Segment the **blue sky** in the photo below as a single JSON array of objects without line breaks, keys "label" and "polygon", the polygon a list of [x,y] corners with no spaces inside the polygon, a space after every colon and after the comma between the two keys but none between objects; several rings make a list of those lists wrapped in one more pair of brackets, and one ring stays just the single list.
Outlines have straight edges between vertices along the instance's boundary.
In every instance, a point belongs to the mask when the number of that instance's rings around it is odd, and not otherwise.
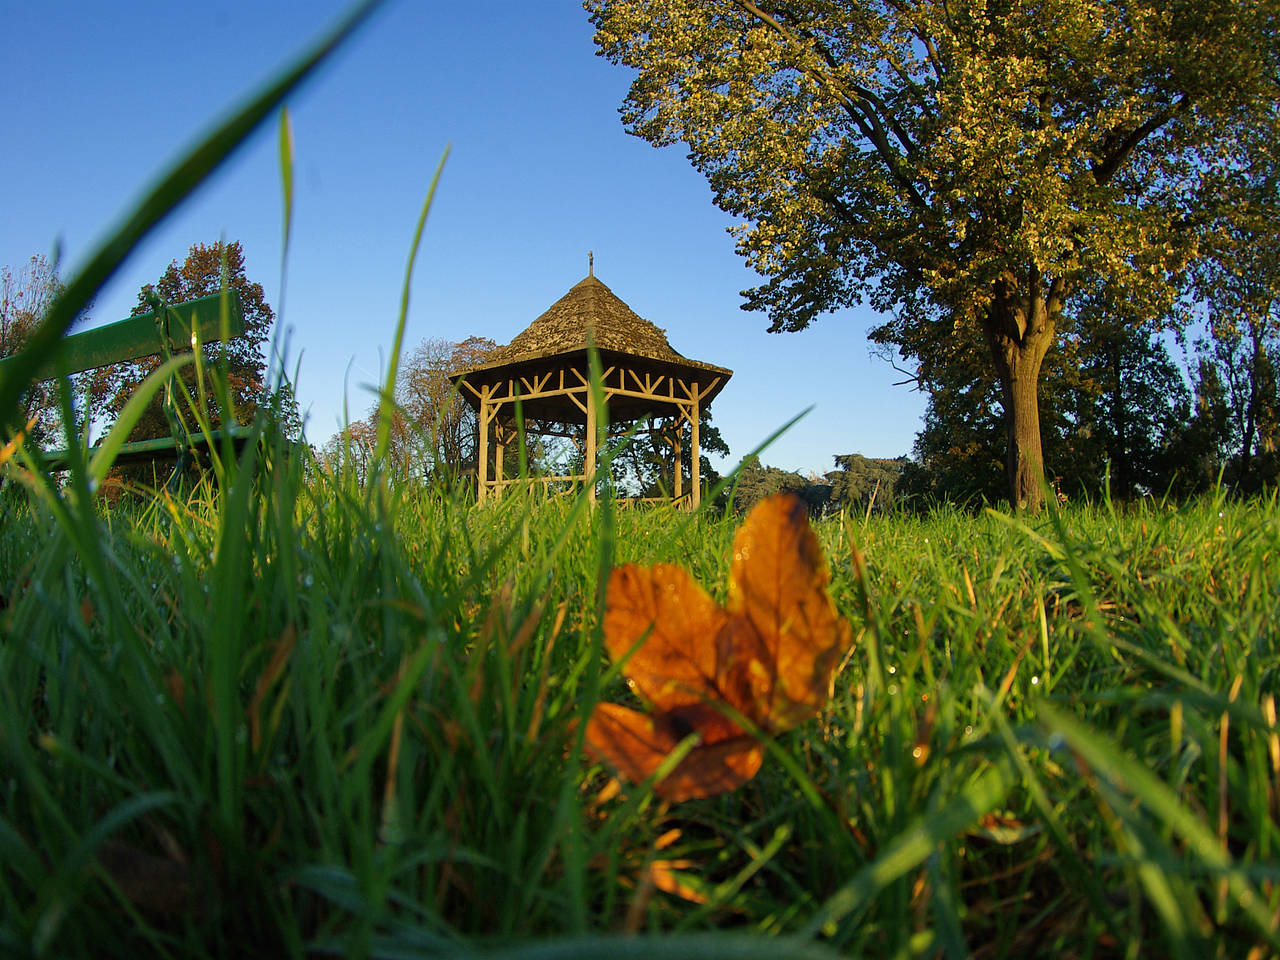
[{"label": "blue sky", "polygon": [[[876,318],[868,309],[825,316],[804,333],[768,334],[765,316],[740,310],[740,291],[756,283],[725,230],[733,221],[712,205],[710,189],[677,148],[656,149],[624,132],[618,114],[630,73],[595,56],[590,23],[577,0],[478,0],[472,3],[391,0],[316,78],[289,99],[296,158],[294,231],[282,275],[282,206],[275,123],[260,132],[137,249],[96,299],[92,324],[126,317],[139,289],[197,242],[241,240],[250,278],[262,283],[288,334],[289,370],[300,360],[299,392],[311,441],[324,442],[345,415],[363,416],[387,361],[413,229],[433,172],[446,148],[451,148],[414,273],[406,343],[481,335],[506,343],[587,273],[587,250],[595,250],[595,274],[640,315],[666,329],[672,346],[685,355],[736,371],[711,411],[736,460],[811,404],[814,410],[763,454],[764,462],[804,472],[829,470],[835,453],[890,457],[909,453],[925,404],[888,363],[870,356],[865,334]],[[340,1],[68,2],[6,5],[1,15],[0,94],[8,108],[0,167],[0,261],[15,268],[60,244],[65,273],[71,273],[146,186],[199,134],[337,18],[347,5]]]}]

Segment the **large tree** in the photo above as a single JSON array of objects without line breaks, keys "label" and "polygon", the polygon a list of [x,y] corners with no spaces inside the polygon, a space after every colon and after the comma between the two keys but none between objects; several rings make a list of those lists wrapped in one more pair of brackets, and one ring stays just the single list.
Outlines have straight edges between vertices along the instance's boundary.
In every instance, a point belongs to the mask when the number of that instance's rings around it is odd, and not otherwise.
[{"label": "large tree", "polygon": [[1059,314],[1084,278],[1104,277],[1138,319],[1160,315],[1175,296],[1180,271],[1196,254],[1206,207],[1220,204],[1205,185],[1257,153],[1274,150],[1277,121],[1277,0],[974,0],[970,2],[878,0],[587,0],[601,53],[638,71],[622,112],[631,131],[657,145],[684,142],[694,165],[708,177],[718,205],[739,218],[738,248],[766,283],[746,292],[746,307],[768,311],[772,331],[799,330],[819,315],[866,299],[890,316],[875,333],[923,364],[961,326],[975,330],[1000,391],[1007,436],[1006,469],[1014,504],[1034,506],[1041,500],[1042,457],[1037,389],[1044,357],[1057,338]]}]

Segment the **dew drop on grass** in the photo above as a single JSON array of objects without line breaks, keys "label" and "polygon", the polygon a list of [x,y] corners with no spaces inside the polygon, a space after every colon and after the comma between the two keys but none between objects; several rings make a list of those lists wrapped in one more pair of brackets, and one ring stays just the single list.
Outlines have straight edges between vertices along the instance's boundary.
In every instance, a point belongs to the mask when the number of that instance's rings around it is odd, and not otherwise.
[{"label": "dew drop on grass", "polygon": [[892,675],[896,674],[896,665],[889,665],[887,669],[888,673]]},{"label": "dew drop on grass", "polygon": [[302,581],[304,587],[307,588],[314,586],[314,578],[312,574],[308,573],[303,576]]},{"label": "dew drop on grass", "polygon": [[1031,678],[1031,682],[1033,686],[1039,685],[1040,679],[1038,675],[1037,675]]},{"label": "dew drop on grass", "polygon": [[896,695],[899,691],[898,685],[895,683],[888,685],[888,692],[891,696]]}]

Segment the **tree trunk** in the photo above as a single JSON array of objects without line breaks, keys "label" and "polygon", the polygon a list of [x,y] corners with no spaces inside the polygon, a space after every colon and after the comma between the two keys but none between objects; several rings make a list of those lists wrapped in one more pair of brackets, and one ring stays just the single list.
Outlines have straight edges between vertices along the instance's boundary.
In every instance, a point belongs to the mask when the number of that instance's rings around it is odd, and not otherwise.
[{"label": "tree trunk", "polygon": [[1127,431],[1121,349],[1118,342],[1110,343],[1111,389],[1112,448],[1109,452],[1112,491],[1121,499],[1128,498],[1132,492]]},{"label": "tree trunk", "polygon": [[1044,358],[1054,339],[1056,317],[1062,302],[1062,282],[1056,279],[1046,294],[1041,286],[1039,274],[1033,270],[1027,293],[1022,293],[1010,276],[995,284],[994,297],[984,317],[983,324],[1002,391],[1007,437],[1006,469],[1011,503],[1016,510],[1038,511],[1043,505],[1044,476],[1038,402],[1038,383]]},{"label": "tree trunk", "polygon": [[1260,376],[1263,362],[1260,326],[1256,319],[1249,317],[1251,353],[1249,359],[1249,393],[1245,410],[1245,422],[1242,432],[1237,479],[1239,488],[1243,490],[1252,490],[1251,477],[1253,452],[1255,443],[1260,402]]}]

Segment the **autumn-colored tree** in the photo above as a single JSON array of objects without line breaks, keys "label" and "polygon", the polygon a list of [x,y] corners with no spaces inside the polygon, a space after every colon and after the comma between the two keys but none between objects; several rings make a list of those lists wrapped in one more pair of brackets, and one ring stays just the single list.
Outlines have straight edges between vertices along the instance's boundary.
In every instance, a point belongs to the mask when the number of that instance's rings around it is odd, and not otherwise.
[{"label": "autumn-colored tree", "polygon": [[[271,406],[263,346],[269,337],[274,314],[259,283],[249,281],[245,273],[243,250],[239,241],[228,243],[217,241],[211,244],[198,243],[191,247],[183,264],[172,261],[156,284],[141,289],[132,316],[152,311],[152,293],[170,305],[232,289],[239,293],[245,321],[245,332],[225,345],[214,341],[202,347],[208,369],[220,368],[225,350],[228,385],[237,423],[248,423],[259,406]],[[95,384],[108,396],[107,414],[117,415],[142,380],[162,362],[160,356],[153,356],[100,371]],[[168,436],[171,427],[162,407],[163,394],[158,394],[130,434],[131,440]],[[192,395],[196,397],[196,372],[190,365],[180,373]],[[208,412],[213,427],[222,425],[222,412],[212,403]]]},{"label": "autumn-colored tree", "polygon": [[1278,121],[1277,40],[1280,0],[978,0],[962,4],[929,0],[586,0],[602,54],[637,71],[622,113],[631,131],[657,145],[684,142],[694,166],[707,176],[719,207],[740,218],[738,250],[767,282],[746,293],[746,307],[768,311],[772,331],[799,330],[823,313],[868,299],[890,316],[874,334],[919,362],[960,327],[974,330],[999,389],[1007,435],[1006,471],[1013,503],[1033,507],[1041,500],[1040,375],[1064,306],[1086,278],[1102,278],[1120,292],[1134,321],[1160,315],[1176,295],[1182,270],[1208,239],[1209,210],[1225,210],[1213,187],[1223,173],[1275,148]]}]

